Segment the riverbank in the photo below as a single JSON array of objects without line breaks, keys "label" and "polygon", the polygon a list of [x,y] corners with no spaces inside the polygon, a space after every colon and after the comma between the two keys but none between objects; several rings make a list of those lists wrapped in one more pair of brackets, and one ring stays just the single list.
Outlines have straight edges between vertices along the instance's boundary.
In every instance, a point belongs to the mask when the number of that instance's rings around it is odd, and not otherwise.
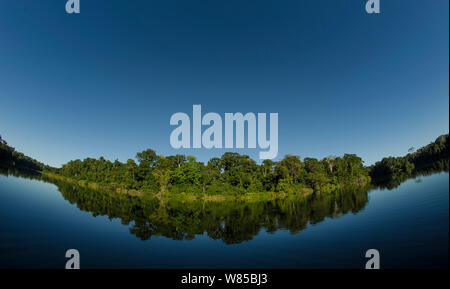
[{"label": "riverbank", "polygon": [[60,181],[67,183],[74,184],[81,187],[96,190],[108,191],[119,194],[123,194],[138,197],[148,196],[160,199],[189,200],[217,201],[242,200],[259,200],[257,201],[267,200],[284,199],[290,197],[305,197],[310,196],[314,193],[314,189],[305,188],[296,193],[276,192],[247,193],[239,195],[235,194],[225,195],[218,195],[196,194],[183,192],[179,193],[173,193],[169,191],[161,193],[155,193],[124,189],[114,184],[104,185],[92,182],[88,182],[84,180],[77,180],[49,172],[43,171],[42,175],[44,179]]}]

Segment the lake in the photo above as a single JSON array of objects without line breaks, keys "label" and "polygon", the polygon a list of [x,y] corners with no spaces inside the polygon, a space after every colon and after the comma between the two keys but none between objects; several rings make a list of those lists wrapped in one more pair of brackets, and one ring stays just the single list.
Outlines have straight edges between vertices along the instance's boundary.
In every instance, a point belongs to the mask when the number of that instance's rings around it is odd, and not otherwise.
[{"label": "lake", "polygon": [[339,193],[271,201],[237,201],[217,202],[160,200],[148,197],[141,200],[131,196],[91,190],[66,183],[52,183],[36,178],[0,175],[0,268],[64,268],[66,262],[65,251],[72,248],[79,250],[81,268],[330,268],[364,268],[366,262],[365,251],[374,248],[380,252],[381,268],[448,268],[449,252],[449,173],[443,172],[404,181],[395,188],[345,191]]}]

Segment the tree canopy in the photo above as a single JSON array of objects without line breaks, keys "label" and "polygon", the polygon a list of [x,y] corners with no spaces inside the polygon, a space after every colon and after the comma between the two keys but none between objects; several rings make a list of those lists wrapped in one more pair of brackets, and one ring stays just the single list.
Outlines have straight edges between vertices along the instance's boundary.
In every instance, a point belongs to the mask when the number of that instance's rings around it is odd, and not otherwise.
[{"label": "tree canopy", "polygon": [[332,192],[345,187],[361,187],[373,183],[387,182],[429,170],[449,170],[449,139],[448,134],[439,137],[432,143],[415,151],[410,149],[405,157],[387,157],[369,167],[364,166],[362,159],[354,154],[345,154],[341,156],[329,156],[322,159],[308,158],[288,154],[278,161],[265,160],[259,165],[248,156],[233,152],[226,152],[219,158],[212,158],[206,164],[197,161],[196,157],[178,154],[173,156],[158,155],[152,148],[136,153],[136,160],[129,159],[125,162],[106,160],[103,156],[98,159],[91,158],[70,161],[59,168],[52,168],[43,164],[16,151],[2,139],[0,143],[0,166],[7,167],[25,168],[50,173],[81,182],[94,183],[100,186],[144,193],[168,195],[190,194],[200,196],[230,195],[243,196],[250,193],[276,193],[299,194],[314,192]]}]

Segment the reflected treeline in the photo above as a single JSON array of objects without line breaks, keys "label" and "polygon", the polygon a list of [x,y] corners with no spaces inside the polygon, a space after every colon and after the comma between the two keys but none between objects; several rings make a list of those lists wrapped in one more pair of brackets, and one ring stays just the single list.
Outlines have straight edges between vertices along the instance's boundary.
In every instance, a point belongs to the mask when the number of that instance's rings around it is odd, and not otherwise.
[{"label": "reflected treeline", "polygon": [[399,174],[394,176],[390,179],[384,181],[374,182],[374,186],[375,188],[386,189],[391,190],[396,188],[402,184],[404,182],[409,179],[413,179],[417,177],[416,182],[421,182],[421,181],[420,177],[424,176],[428,176],[436,173],[445,172],[449,172],[448,166],[448,162],[447,161],[446,166],[439,167],[431,167],[423,170],[419,172],[414,172],[410,174]]},{"label": "reflected treeline", "polygon": [[152,237],[162,236],[178,240],[192,240],[197,235],[207,234],[210,239],[220,239],[229,244],[239,243],[250,240],[263,229],[269,232],[273,232],[280,229],[286,229],[293,233],[297,233],[306,228],[309,223],[317,223],[322,221],[327,217],[336,218],[343,214],[359,212],[368,203],[368,189],[361,189],[337,192],[333,194],[315,194],[308,196],[261,201],[219,201],[159,199],[148,196],[136,196],[95,190],[61,181],[55,181],[65,199],[74,204],[83,211],[92,212],[93,216],[102,215],[111,218],[120,218],[123,225],[130,225],[130,233],[143,240],[147,240]]},{"label": "reflected treeline", "polygon": [[228,244],[233,244],[251,240],[255,236],[262,230],[269,232],[274,232],[281,229],[289,230],[293,234],[298,233],[309,225],[321,222],[326,218],[335,218],[350,213],[357,213],[363,209],[368,201],[368,191],[374,188],[382,188],[393,189],[406,180],[420,176],[432,174],[443,170],[432,169],[413,176],[405,176],[377,186],[337,191],[333,193],[316,193],[304,196],[298,195],[279,199],[267,200],[249,200],[216,201],[194,200],[160,199],[147,195],[140,196],[103,190],[96,190],[44,176],[36,172],[0,169],[1,174],[40,180],[52,183],[57,185],[63,197],[83,211],[90,212],[95,216],[107,216],[111,219],[118,217],[123,225],[130,226],[129,232],[142,240],[148,240],[152,237],[162,236],[176,240],[192,240],[197,235],[206,234],[210,239],[221,240]]},{"label": "reflected treeline", "polygon": [[10,168],[5,168],[1,166],[0,167],[0,174],[8,176],[22,177],[23,178],[37,180],[42,180],[41,173],[37,171],[24,169]]}]

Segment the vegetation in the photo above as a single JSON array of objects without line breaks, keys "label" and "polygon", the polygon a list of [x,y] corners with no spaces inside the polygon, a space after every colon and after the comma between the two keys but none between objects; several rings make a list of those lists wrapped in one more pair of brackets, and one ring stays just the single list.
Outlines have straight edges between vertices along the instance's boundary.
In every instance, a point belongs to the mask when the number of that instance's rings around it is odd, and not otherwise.
[{"label": "vegetation", "polygon": [[302,160],[299,156],[287,155],[281,160],[277,162],[266,160],[258,164],[248,156],[230,152],[225,153],[221,158],[213,158],[205,164],[197,161],[195,157],[182,155],[166,156],[157,155],[155,151],[148,149],[136,154],[136,160],[130,159],[124,163],[117,161],[112,162],[102,157],[98,159],[91,158],[71,161],[59,168],[51,168],[16,151],[2,140],[0,144],[0,166],[8,168],[25,168],[44,172],[49,177],[95,188],[111,189],[115,191],[145,195],[168,196],[181,199],[192,198],[215,199],[219,200],[234,198],[246,199],[255,197],[262,198],[271,198],[282,195],[307,195],[313,192],[324,193],[331,193],[344,188],[364,187],[370,184],[398,183],[407,177],[432,170],[449,170],[449,139],[448,134],[439,137],[432,143],[416,151],[410,148],[410,153],[403,157],[388,157],[369,167],[365,167],[361,158],[353,154],[346,154],[341,157],[330,156],[321,160],[306,158]]},{"label": "vegetation", "polygon": [[196,161],[195,157],[179,155],[165,157],[158,156],[153,150],[149,149],[136,155],[137,163],[130,158],[125,164],[118,161],[111,162],[103,158],[97,159],[88,158],[82,161],[76,160],[63,165],[61,169],[53,169],[49,171],[54,174],[79,181],[98,184],[99,186],[132,191],[175,196],[181,194],[199,196],[243,196],[256,193],[285,193],[289,194],[308,193],[312,191],[331,192],[345,186],[362,186],[370,183],[369,171],[363,166],[361,158],[351,154],[347,154],[342,157],[330,157],[320,161],[313,158],[306,158],[302,161],[299,156],[288,155],[278,162],[266,160],[260,165],[247,156],[236,153],[227,152],[220,158],[213,158],[206,164]]},{"label": "vegetation", "polygon": [[403,157],[390,157],[384,158],[370,167],[370,175],[374,184],[380,185],[387,184],[391,187],[400,183],[407,178],[421,174],[426,174],[431,171],[449,171],[449,135],[447,134],[438,137],[434,142],[421,148],[414,152],[413,148],[409,148],[409,153]]},{"label": "vegetation", "polygon": [[371,183],[382,187],[393,188],[410,177],[449,169],[449,139],[448,135],[442,135],[434,142],[416,151],[412,148],[405,157],[388,157],[367,168],[358,156],[350,154],[339,157],[330,156],[321,160],[290,155],[277,162],[266,160],[258,164],[247,156],[234,153],[226,153],[220,158],[213,158],[206,164],[196,161],[195,157],[179,155],[165,157],[159,156],[151,149],[138,153],[135,160],[131,159],[124,163],[117,161],[112,162],[103,158],[71,161],[59,168],[49,167],[16,151],[3,140],[0,141],[0,173],[43,180],[56,184],[65,199],[74,204],[80,209],[96,215],[107,215],[110,219],[119,218],[123,224],[129,226],[130,233],[143,240],[161,236],[178,240],[192,240],[197,235],[207,234],[210,238],[233,244],[250,240],[263,229],[270,233],[280,229],[287,229],[294,234],[306,228],[308,224],[315,224],[327,218],[335,218],[348,213],[356,213],[366,206]]},{"label": "vegetation", "polygon": [[14,147],[9,146],[5,140],[4,141],[0,135],[0,168],[9,169],[16,169],[38,171],[42,171],[46,166],[38,161],[27,156],[20,152],[17,152]]}]

